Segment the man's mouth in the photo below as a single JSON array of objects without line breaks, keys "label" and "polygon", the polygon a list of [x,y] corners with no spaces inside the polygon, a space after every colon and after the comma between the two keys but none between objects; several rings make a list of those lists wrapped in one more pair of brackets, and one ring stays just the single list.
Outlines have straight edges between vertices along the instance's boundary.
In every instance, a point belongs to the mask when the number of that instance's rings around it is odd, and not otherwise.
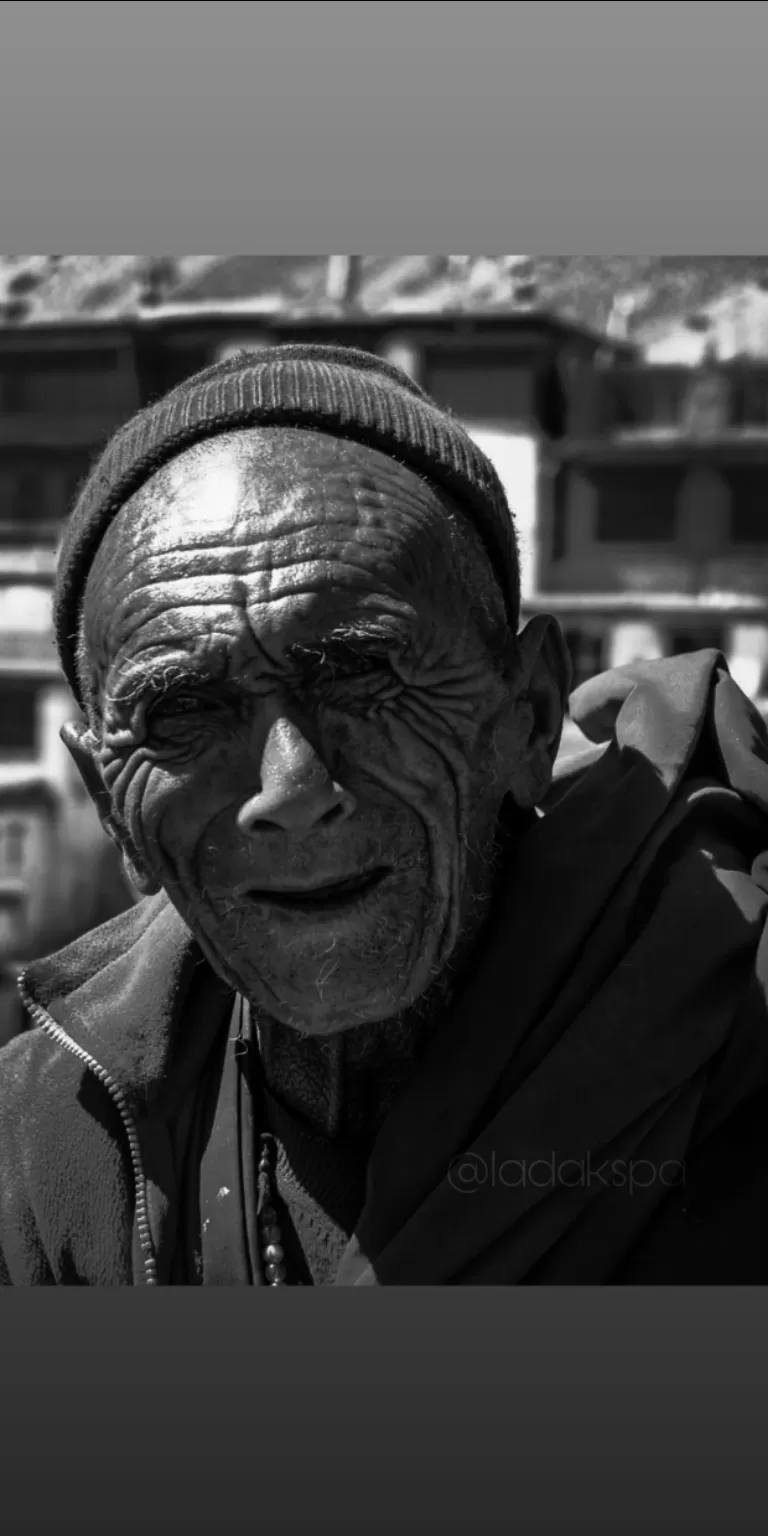
[{"label": "man's mouth", "polygon": [[249,888],[247,894],[252,901],[289,912],[323,915],[338,914],[350,910],[367,896],[373,893],[391,872],[389,868],[379,868],[314,886]]}]

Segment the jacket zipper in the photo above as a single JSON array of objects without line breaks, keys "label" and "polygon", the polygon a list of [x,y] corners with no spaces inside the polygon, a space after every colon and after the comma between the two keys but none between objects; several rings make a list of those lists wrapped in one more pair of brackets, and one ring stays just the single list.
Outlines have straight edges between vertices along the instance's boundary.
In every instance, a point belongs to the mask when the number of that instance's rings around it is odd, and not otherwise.
[{"label": "jacket zipper", "polygon": [[26,972],[18,977],[18,986],[23,1005],[34,1021],[46,1034],[68,1050],[95,1075],[111,1097],[118,1111],[128,1139],[134,1183],[137,1226],[144,1266],[145,1284],[152,1286],[157,1285],[157,1271],[148,1218],[147,1183],[143,1168],[138,1135],[135,1125],[126,1105],[122,1089],[92,1056],[68,1036],[43,1008],[29,997],[25,989]]}]

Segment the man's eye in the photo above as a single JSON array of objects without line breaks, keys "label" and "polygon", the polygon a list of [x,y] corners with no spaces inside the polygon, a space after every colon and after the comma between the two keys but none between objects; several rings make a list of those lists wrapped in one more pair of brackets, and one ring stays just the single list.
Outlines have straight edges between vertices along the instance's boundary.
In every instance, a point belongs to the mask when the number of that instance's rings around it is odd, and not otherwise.
[{"label": "man's eye", "polygon": [[307,681],[313,686],[328,687],[359,682],[372,683],[384,677],[393,675],[387,659],[378,657],[354,656],[319,666],[310,671]]},{"label": "man's eye", "polygon": [[186,713],[195,712],[201,708],[201,701],[193,696],[180,695],[164,701],[162,705],[158,705],[153,712],[154,717],[163,717]]},{"label": "man's eye", "polygon": [[170,723],[181,718],[195,715],[208,716],[218,712],[221,708],[220,702],[193,695],[180,694],[166,700],[150,712],[150,723],[154,726],[161,726],[166,722]]}]

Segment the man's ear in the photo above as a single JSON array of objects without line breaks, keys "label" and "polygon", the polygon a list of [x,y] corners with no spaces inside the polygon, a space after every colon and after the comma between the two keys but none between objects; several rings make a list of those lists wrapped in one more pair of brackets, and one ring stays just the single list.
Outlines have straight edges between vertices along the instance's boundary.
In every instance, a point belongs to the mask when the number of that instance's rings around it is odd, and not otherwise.
[{"label": "man's ear", "polygon": [[538,615],[529,622],[517,637],[517,692],[516,707],[519,745],[513,783],[510,787],[514,799],[522,808],[529,809],[541,802],[550,787],[552,771],[559,747],[571,684],[572,669],[568,650],[557,620],[547,615]]},{"label": "man's ear", "polygon": [[92,731],[81,722],[67,722],[60,728],[60,738],[72,756],[82,781],[97,810],[101,822],[110,837],[115,840],[110,814],[111,802],[108,792],[105,787],[96,758],[95,740]]},{"label": "man's ear", "polygon": [[155,894],[162,888],[145,866],[124,829],[117,824],[112,813],[111,798],[104,784],[96,753],[96,743],[91,729],[81,722],[67,722],[61,727],[60,737],[72,756],[86,790],[95,806],[103,829],[120,853],[126,875],[130,883],[142,896]]}]

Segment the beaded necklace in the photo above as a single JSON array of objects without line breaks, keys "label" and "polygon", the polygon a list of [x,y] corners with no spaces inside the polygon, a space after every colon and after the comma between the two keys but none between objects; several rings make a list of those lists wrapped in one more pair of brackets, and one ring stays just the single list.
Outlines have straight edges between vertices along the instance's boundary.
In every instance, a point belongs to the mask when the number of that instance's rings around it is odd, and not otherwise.
[{"label": "beaded necklace", "polygon": [[274,1136],[269,1131],[260,1135],[261,1148],[258,1169],[258,1193],[257,1220],[260,1242],[261,1255],[266,1283],[272,1287],[288,1284],[282,1235],[278,1222],[275,1206],[277,1149]]}]

